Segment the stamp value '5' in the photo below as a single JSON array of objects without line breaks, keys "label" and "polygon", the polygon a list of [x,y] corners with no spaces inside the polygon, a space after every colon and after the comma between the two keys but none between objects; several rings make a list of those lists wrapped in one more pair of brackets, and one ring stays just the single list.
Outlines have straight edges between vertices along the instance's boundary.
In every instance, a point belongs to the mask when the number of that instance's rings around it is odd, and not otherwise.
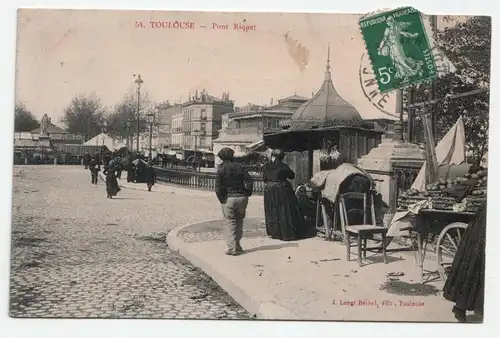
[{"label": "stamp value '5'", "polygon": [[407,7],[362,18],[359,22],[360,28],[379,88],[382,93],[407,86],[416,83],[431,80],[437,76],[436,67],[431,51],[431,47],[424,28],[420,12],[411,7]]}]

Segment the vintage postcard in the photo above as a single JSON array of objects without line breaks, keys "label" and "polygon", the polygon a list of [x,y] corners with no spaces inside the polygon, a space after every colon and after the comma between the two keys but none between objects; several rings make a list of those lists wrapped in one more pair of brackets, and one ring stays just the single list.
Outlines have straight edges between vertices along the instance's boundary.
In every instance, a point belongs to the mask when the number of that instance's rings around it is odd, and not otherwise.
[{"label": "vintage postcard", "polygon": [[9,312],[12,317],[56,318],[259,319],[426,322],[479,322],[483,321],[491,31],[491,17],[439,15],[418,12],[418,8],[402,7],[367,13],[329,14],[20,9],[18,15],[12,223]]}]

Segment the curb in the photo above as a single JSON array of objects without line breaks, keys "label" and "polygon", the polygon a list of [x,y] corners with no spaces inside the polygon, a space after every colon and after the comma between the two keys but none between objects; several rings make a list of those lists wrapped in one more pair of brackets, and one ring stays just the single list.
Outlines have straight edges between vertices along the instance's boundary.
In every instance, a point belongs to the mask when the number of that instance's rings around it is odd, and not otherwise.
[{"label": "curb", "polygon": [[208,275],[225,291],[238,303],[249,312],[255,315],[257,319],[280,320],[298,320],[299,318],[293,312],[286,308],[273,302],[267,302],[263,303],[258,301],[249,293],[240,287],[225,275],[213,268],[213,266],[191,251],[188,244],[179,239],[178,234],[181,230],[192,225],[201,223],[193,223],[174,228],[167,234],[166,243],[171,250],[178,253],[183,256],[194,265],[201,269]]}]

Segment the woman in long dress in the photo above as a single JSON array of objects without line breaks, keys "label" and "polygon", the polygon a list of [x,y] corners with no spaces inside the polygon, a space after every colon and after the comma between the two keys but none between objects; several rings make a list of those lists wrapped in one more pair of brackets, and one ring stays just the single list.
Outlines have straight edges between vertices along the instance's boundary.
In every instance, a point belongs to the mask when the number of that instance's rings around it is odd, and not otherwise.
[{"label": "woman in long dress", "polygon": [[121,190],[118,184],[118,183],[116,175],[116,169],[114,164],[113,161],[110,161],[108,166],[103,173],[106,175],[106,182],[107,198],[112,198],[112,197],[117,195],[117,193]]},{"label": "woman in long dress", "polygon": [[484,301],[485,246],[486,224],[486,204],[477,212],[475,219],[469,225],[464,233],[453,261],[450,273],[445,283],[443,290],[443,294],[444,298],[455,303],[453,310],[456,318],[461,322],[466,322],[466,311],[473,311],[478,315],[482,317]]},{"label": "woman in long dress", "polygon": [[267,234],[272,238],[287,241],[296,240],[301,238],[305,235],[304,226],[304,222],[300,212],[297,198],[289,181],[287,180],[295,178],[295,174],[288,165],[282,162],[285,154],[276,148],[271,155],[271,162],[265,164],[263,171],[263,179],[265,183],[264,198],[264,208]]}]

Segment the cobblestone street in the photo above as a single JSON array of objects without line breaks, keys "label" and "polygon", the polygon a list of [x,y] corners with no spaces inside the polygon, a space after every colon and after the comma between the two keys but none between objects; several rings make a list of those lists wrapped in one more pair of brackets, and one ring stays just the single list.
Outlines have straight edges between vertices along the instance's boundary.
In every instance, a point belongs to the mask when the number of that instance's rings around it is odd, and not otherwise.
[{"label": "cobblestone street", "polygon": [[[171,318],[242,319],[254,317],[236,303],[210,278],[178,254],[168,249],[165,243],[166,232],[179,225],[221,219],[220,208],[213,193],[175,188],[170,188],[148,193],[143,185],[138,185],[138,189],[122,189],[116,199],[107,200],[103,181],[96,186],[90,184],[90,173],[79,166],[19,166],[14,168],[11,277],[10,286],[10,314],[16,317],[86,317],[117,318]],[[261,198],[251,199],[247,213],[249,217],[260,217],[262,213]]]}]

